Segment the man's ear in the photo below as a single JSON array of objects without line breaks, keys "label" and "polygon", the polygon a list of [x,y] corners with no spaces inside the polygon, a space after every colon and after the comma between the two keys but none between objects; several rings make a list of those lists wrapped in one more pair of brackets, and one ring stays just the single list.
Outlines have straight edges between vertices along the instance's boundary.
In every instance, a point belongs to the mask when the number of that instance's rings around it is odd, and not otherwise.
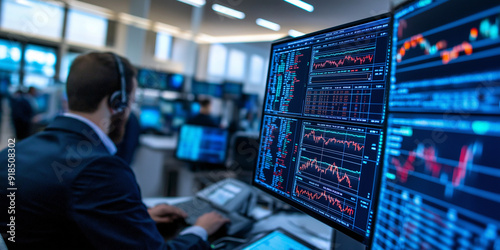
[{"label": "man's ear", "polygon": [[108,111],[111,115],[115,115],[117,113],[110,105],[109,100],[110,96],[108,95],[106,96],[105,96],[103,100],[104,102],[104,104]]}]

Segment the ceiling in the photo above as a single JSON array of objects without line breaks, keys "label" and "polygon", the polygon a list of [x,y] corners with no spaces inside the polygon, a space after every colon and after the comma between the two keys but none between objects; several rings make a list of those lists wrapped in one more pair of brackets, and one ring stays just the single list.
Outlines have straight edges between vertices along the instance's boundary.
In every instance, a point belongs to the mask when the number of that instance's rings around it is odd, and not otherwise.
[{"label": "ceiling", "polygon": [[[284,36],[292,29],[307,33],[353,21],[387,12],[390,7],[391,0],[303,0],[316,8],[312,13],[308,12],[281,0],[208,0],[203,9],[203,16],[199,32],[215,37],[226,36],[237,36],[282,34]],[[176,0],[150,0],[150,10],[148,19],[168,24],[186,30],[191,30],[191,20],[193,7]],[[131,1],[143,1],[141,0],[83,0],[81,1],[109,9],[118,12],[124,12],[129,13],[129,8]],[[243,12],[247,15],[243,20],[233,19],[216,14],[211,8],[214,2]],[[256,25],[254,21],[258,18],[263,18],[281,25],[281,30],[276,32]]]}]

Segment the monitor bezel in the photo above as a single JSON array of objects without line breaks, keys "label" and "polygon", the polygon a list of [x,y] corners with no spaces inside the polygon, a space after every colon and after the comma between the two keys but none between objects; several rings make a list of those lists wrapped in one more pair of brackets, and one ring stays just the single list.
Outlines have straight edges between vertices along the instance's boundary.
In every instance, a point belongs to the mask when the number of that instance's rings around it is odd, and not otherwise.
[{"label": "monitor bezel", "polygon": [[[229,143],[229,134],[227,130],[216,127],[204,126],[188,124],[184,124],[179,127],[177,139],[177,145],[174,154],[175,159],[192,164],[193,165],[199,167],[206,167],[207,169],[216,168],[224,166],[225,167],[226,165],[228,153]],[[178,156],[178,152],[181,139],[181,132],[183,127],[186,127],[184,126],[199,127],[204,128],[215,129],[220,131],[224,131],[226,134],[226,143],[224,151],[224,159],[222,162],[218,163],[209,162],[203,161],[195,161],[188,159],[182,158]],[[197,165],[198,164],[203,164],[203,166]]]},{"label": "monitor bezel", "polygon": [[[379,163],[379,169],[376,170],[374,185],[375,189],[372,197],[372,209],[373,213],[371,221],[371,231],[368,237],[357,233],[336,222],[330,220],[313,211],[301,204],[290,199],[277,194],[256,182],[255,179],[257,169],[259,162],[255,161],[257,165],[253,168],[252,185],[279,200],[291,205],[299,210],[312,217],[343,233],[364,245],[369,249],[371,246],[377,213],[380,190],[381,176],[383,167],[385,148],[385,144],[387,125],[388,105],[390,85],[390,78],[386,77],[384,121],[379,129],[383,130],[382,139],[381,155]],[[393,12],[387,12],[382,14],[351,22],[314,32],[296,38],[284,39],[278,40],[272,43],[270,50],[270,56],[269,61],[272,60],[273,48],[278,45],[291,42],[318,35],[318,34],[340,30],[359,25],[387,18],[389,18],[388,37],[389,35],[388,49],[391,50],[392,46],[392,28]],[[265,83],[266,87],[263,101],[267,100],[268,92],[268,85],[272,64],[268,64],[268,72]],[[259,130],[259,146],[261,142],[261,136],[265,113],[265,105],[262,106],[261,122]],[[392,51],[389,52],[388,77],[390,75]],[[369,123],[366,127],[372,127]]]}]

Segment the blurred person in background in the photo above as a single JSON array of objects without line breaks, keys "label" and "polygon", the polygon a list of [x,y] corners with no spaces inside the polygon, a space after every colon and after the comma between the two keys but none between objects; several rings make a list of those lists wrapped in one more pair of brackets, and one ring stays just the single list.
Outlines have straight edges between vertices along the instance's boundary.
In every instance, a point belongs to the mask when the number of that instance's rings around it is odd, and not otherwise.
[{"label": "blurred person in background", "polygon": [[211,107],[212,109],[211,100],[207,97],[203,97],[198,101],[200,105],[200,112],[196,115],[188,120],[186,124],[202,126],[213,127],[219,127],[219,124],[217,124],[211,115]]}]

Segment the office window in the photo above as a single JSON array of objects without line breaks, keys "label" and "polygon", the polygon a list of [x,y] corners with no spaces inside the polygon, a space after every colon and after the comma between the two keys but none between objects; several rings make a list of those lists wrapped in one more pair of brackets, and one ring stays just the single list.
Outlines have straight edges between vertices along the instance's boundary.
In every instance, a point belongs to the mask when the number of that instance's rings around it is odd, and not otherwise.
[{"label": "office window", "polygon": [[56,48],[47,47],[36,45],[29,44],[26,46],[25,57],[25,73],[30,74],[34,74],[39,75],[50,78],[54,77],[55,73],[56,57]]},{"label": "office window", "polygon": [[223,77],[225,74],[226,65],[227,57],[227,49],[225,46],[218,44],[212,44],[209,51],[208,66],[208,75],[210,76],[214,76]]},{"label": "office window", "polygon": [[264,59],[260,56],[256,55],[252,55],[251,57],[250,68],[249,82],[253,84],[260,84],[264,83]]},{"label": "office window", "polygon": [[72,62],[82,53],[70,52],[69,52],[65,54],[65,55],[62,59],[61,64],[60,73],[59,77],[62,82],[66,82],[70,69]]},{"label": "office window", "polygon": [[168,34],[160,32],[158,32],[156,36],[155,51],[155,58],[162,60],[167,60],[170,58],[172,43],[172,36]]},{"label": "office window", "polygon": [[2,0],[1,17],[1,27],[17,31],[29,35],[37,35],[60,39],[62,32],[64,11],[62,5],[56,5],[56,4],[39,1],[27,0]]},{"label": "office window", "polygon": [[232,49],[229,54],[229,63],[228,67],[227,78],[233,80],[243,80],[245,73],[246,59],[246,55],[243,51]]},{"label": "office window", "polygon": [[68,19],[66,37],[69,42],[73,42],[91,45],[96,46],[105,46],[107,30],[108,26],[108,22],[106,18],[91,14],[76,10],[70,9],[68,13]]}]

